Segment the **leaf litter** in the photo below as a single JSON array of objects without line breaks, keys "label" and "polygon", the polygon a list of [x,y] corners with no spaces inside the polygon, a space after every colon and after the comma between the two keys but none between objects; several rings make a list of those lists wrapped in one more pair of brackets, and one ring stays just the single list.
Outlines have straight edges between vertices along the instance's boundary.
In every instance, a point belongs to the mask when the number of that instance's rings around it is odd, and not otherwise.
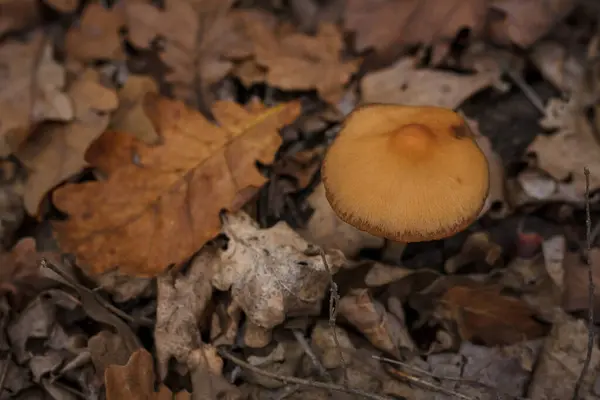
[{"label": "leaf litter", "polygon": [[[463,399],[512,398],[545,399],[598,398],[599,361],[594,319],[589,322],[588,311],[600,312],[600,295],[588,296],[589,281],[598,285],[598,261],[599,103],[597,10],[591,1],[512,1],[308,0],[304,2],[191,0],[86,2],[50,0],[39,2],[0,0],[0,259],[0,398],[181,399],[366,398]],[[440,241],[403,244],[365,233],[342,221],[331,207],[320,179],[320,163],[352,109],[374,103],[446,107],[463,114],[490,166],[490,191],[477,221],[461,233]],[[591,226],[586,226],[586,205],[590,208]]]}]

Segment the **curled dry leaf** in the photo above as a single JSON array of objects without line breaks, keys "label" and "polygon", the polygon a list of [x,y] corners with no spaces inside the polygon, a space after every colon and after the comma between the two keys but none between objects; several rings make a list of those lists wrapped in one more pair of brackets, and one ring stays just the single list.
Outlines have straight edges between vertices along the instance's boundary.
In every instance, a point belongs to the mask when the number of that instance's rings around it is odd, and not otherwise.
[{"label": "curled dry leaf", "polygon": [[153,360],[151,355],[146,349],[140,349],[131,355],[126,365],[122,366],[116,365],[112,365],[106,368],[104,377],[106,388],[106,400],[123,400],[127,399],[136,400],[145,400],[190,399],[189,393],[185,392],[174,394],[167,388],[163,384],[160,388],[158,393],[154,391],[155,376],[154,375]]},{"label": "curled dry leaf", "polygon": [[526,48],[533,44],[540,38],[549,32],[554,25],[569,14],[573,10],[577,3],[573,0],[493,0],[490,7],[502,15],[492,19],[490,30],[491,35],[494,40],[503,44],[513,43],[521,47]]},{"label": "curled dry leaf", "polygon": [[385,50],[392,47],[420,44],[450,43],[460,29],[469,28],[473,35],[479,35],[484,27],[488,5],[486,0],[376,0],[349,0],[345,9],[344,24],[345,29],[355,33],[357,50],[361,52],[370,48],[378,50]]},{"label": "curled dry leaf", "polygon": [[51,43],[46,42],[41,32],[34,32],[27,42],[9,41],[0,46],[0,97],[0,155],[5,156],[18,149],[21,144],[25,141],[35,126],[41,122],[46,120],[67,121],[73,118],[74,113],[71,99],[63,91],[65,83],[65,68],[54,61]]},{"label": "curled dry leaf", "polygon": [[100,84],[95,73],[90,70],[81,75],[71,86],[67,93],[73,101],[75,113],[73,122],[62,125],[52,125],[40,132],[38,136],[29,141],[15,155],[28,167],[29,173],[24,189],[24,201],[27,212],[31,215],[37,216],[41,201],[49,191],[64,180],[77,173],[88,164],[84,159],[85,153],[90,144],[102,134],[108,125],[111,111],[117,108],[118,100],[113,90],[106,88]]},{"label": "curled dry leaf", "polygon": [[281,142],[278,129],[294,120],[300,112],[300,104],[296,101],[268,109],[256,103],[247,109],[233,102],[217,102],[213,107],[213,112],[220,126],[212,124],[197,112],[187,108],[180,102],[154,97],[148,104],[148,111],[162,139],[160,145],[148,146],[123,133],[107,132],[97,142],[105,151],[93,153],[95,158],[89,160],[91,165],[104,167],[107,180],[65,185],[54,192],[53,200],[57,207],[69,214],[69,220],[53,223],[58,241],[64,251],[76,254],[82,266],[94,275],[118,267],[123,274],[149,276],[158,274],[170,265],[184,261],[220,231],[219,211],[225,207],[236,211],[251,197],[266,180],[255,167],[255,160],[269,164]]},{"label": "curled dry leaf", "polygon": [[417,68],[416,59],[411,57],[401,59],[390,67],[367,75],[361,80],[362,103],[376,103],[414,105],[436,106],[454,109],[464,102],[468,98],[483,89],[489,87],[497,81],[500,73],[499,68],[492,68],[469,75],[458,75],[454,73],[426,68]]},{"label": "curled dry leaf", "polygon": [[339,314],[344,317],[354,326],[365,335],[368,340],[377,348],[399,357],[403,350],[414,350],[415,346],[402,320],[386,310],[383,304],[371,297],[368,289],[353,289],[350,293],[341,299],[339,305]]},{"label": "curled dry leaf", "polygon": [[286,317],[318,314],[330,279],[330,273],[334,274],[346,261],[339,251],[331,251],[326,255],[329,271],[321,256],[314,246],[310,245],[285,223],[281,222],[268,229],[259,229],[258,225],[245,213],[234,214],[224,216],[223,231],[229,238],[228,248],[220,252],[219,259],[215,260],[219,265],[218,269],[212,280],[213,285],[220,290],[231,290],[232,297],[242,308],[251,322],[261,327],[269,329],[283,322]]},{"label": "curled dry leaf", "polygon": [[486,157],[489,166],[490,174],[489,192],[483,208],[480,213],[480,217],[485,214],[495,218],[504,218],[511,210],[506,198],[505,185],[505,174],[503,160],[494,150],[490,139],[480,133],[478,121],[466,119],[469,126],[474,134],[476,142]]},{"label": "curled dry leaf", "polygon": [[66,34],[65,43],[66,51],[69,56],[75,59],[83,62],[96,60],[113,60],[123,58],[124,52],[121,45],[120,30],[125,25],[125,14],[122,6],[115,6],[109,9],[105,8],[100,2],[92,2],[86,6],[78,24],[71,27]]},{"label": "curled dry leaf", "polygon": [[456,323],[459,335],[464,340],[470,341],[477,340],[490,346],[513,344],[528,339],[533,339],[544,336],[547,331],[547,327],[535,320],[533,310],[524,302],[517,298],[501,294],[501,286],[493,285],[465,286],[458,285],[449,288],[442,296],[439,301],[438,315],[445,319],[449,319]]}]

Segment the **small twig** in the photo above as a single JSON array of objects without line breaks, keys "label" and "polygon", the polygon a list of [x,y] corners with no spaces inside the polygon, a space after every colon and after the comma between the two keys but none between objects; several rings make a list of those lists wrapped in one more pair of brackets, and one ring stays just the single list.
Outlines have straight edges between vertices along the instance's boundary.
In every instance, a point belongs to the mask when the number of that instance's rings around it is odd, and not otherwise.
[{"label": "small twig", "polygon": [[336,321],[339,302],[340,298],[337,285],[333,279],[333,274],[327,261],[325,251],[321,248],[319,248],[319,253],[321,257],[328,274],[330,282],[329,316],[329,326],[333,333],[333,338],[339,353],[340,360],[343,370],[343,384],[347,385],[348,381],[347,370],[347,364],[343,356],[343,351],[338,339],[336,328]]},{"label": "small twig", "polygon": [[546,113],[543,101],[540,97],[531,86],[526,83],[524,79],[509,68],[505,68],[504,71],[507,75],[516,85],[523,92],[525,96],[538,111],[543,115]]},{"label": "small twig", "polygon": [[438,392],[464,400],[476,400],[475,398],[468,396],[432,383],[426,381],[414,376],[408,374],[402,371],[393,368],[388,365],[387,371],[394,376],[399,377],[408,381],[416,385],[426,389]]},{"label": "small twig", "polygon": [[293,329],[292,332],[294,336],[310,359],[315,367],[316,367],[320,375],[329,381],[332,381],[332,377],[327,371],[312,350],[312,349],[304,336],[303,332],[297,329]]},{"label": "small twig", "polygon": [[474,386],[479,386],[484,388],[518,400],[525,400],[525,398],[520,396],[515,396],[505,392],[491,385],[486,384],[472,379],[468,379],[456,377],[449,377],[441,376],[437,375],[418,367],[409,364],[404,362],[380,356],[372,355],[372,358],[380,361],[398,365],[416,372],[438,380],[456,381],[462,384],[466,384]]},{"label": "small twig", "polygon": [[221,356],[226,359],[245,369],[249,370],[257,374],[283,382],[287,384],[297,384],[303,386],[308,386],[328,390],[352,394],[361,396],[367,399],[378,400],[392,400],[392,398],[371,393],[358,389],[354,389],[344,385],[314,381],[295,377],[278,375],[274,373],[262,370],[250,364],[219,347],[218,351]]},{"label": "small twig", "polygon": [[579,393],[585,377],[587,374],[591,360],[594,343],[594,294],[595,290],[593,278],[593,268],[590,255],[592,245],[591,238],[591,224],[592,226],[590,207],[590,170],[586,167],[584,169],[585,181],[586,185],[585,190],[586,224],[586,250],[585,259],[588,269],[588,340],[586,356],[582,370],[576,382],[572,399],[575,400],[579,399]]}]

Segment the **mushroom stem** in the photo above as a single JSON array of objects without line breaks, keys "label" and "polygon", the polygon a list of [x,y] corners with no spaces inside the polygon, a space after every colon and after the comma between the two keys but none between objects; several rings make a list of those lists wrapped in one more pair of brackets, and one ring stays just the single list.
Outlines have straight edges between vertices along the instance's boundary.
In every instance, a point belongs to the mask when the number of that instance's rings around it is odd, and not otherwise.
[{"label": "mushroom stem", "polygon": [[401,259],[407,244],[406,242],[395,241],[386,239],[381,258],[384,263],[394,264],[398,264]]}]

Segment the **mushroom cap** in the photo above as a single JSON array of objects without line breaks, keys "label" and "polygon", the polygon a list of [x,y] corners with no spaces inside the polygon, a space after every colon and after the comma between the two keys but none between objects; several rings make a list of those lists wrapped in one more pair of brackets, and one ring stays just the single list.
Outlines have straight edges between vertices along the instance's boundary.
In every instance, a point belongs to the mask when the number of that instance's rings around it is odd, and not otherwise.
[{"label": "mushroom cap", "polygon": [[369,105],[358,108],[347,117],[338,136],[326,154],[322,169],[322,176],[327,198],[337,215],[343,220],[361,230],[396,241],[415,242],[441,239],[459,232],[476,220],[485,202],[489,186],[489,167],[485,156],[474,140],[473,134],[462,117],[452,110],[436,107],[389,105]]}]

